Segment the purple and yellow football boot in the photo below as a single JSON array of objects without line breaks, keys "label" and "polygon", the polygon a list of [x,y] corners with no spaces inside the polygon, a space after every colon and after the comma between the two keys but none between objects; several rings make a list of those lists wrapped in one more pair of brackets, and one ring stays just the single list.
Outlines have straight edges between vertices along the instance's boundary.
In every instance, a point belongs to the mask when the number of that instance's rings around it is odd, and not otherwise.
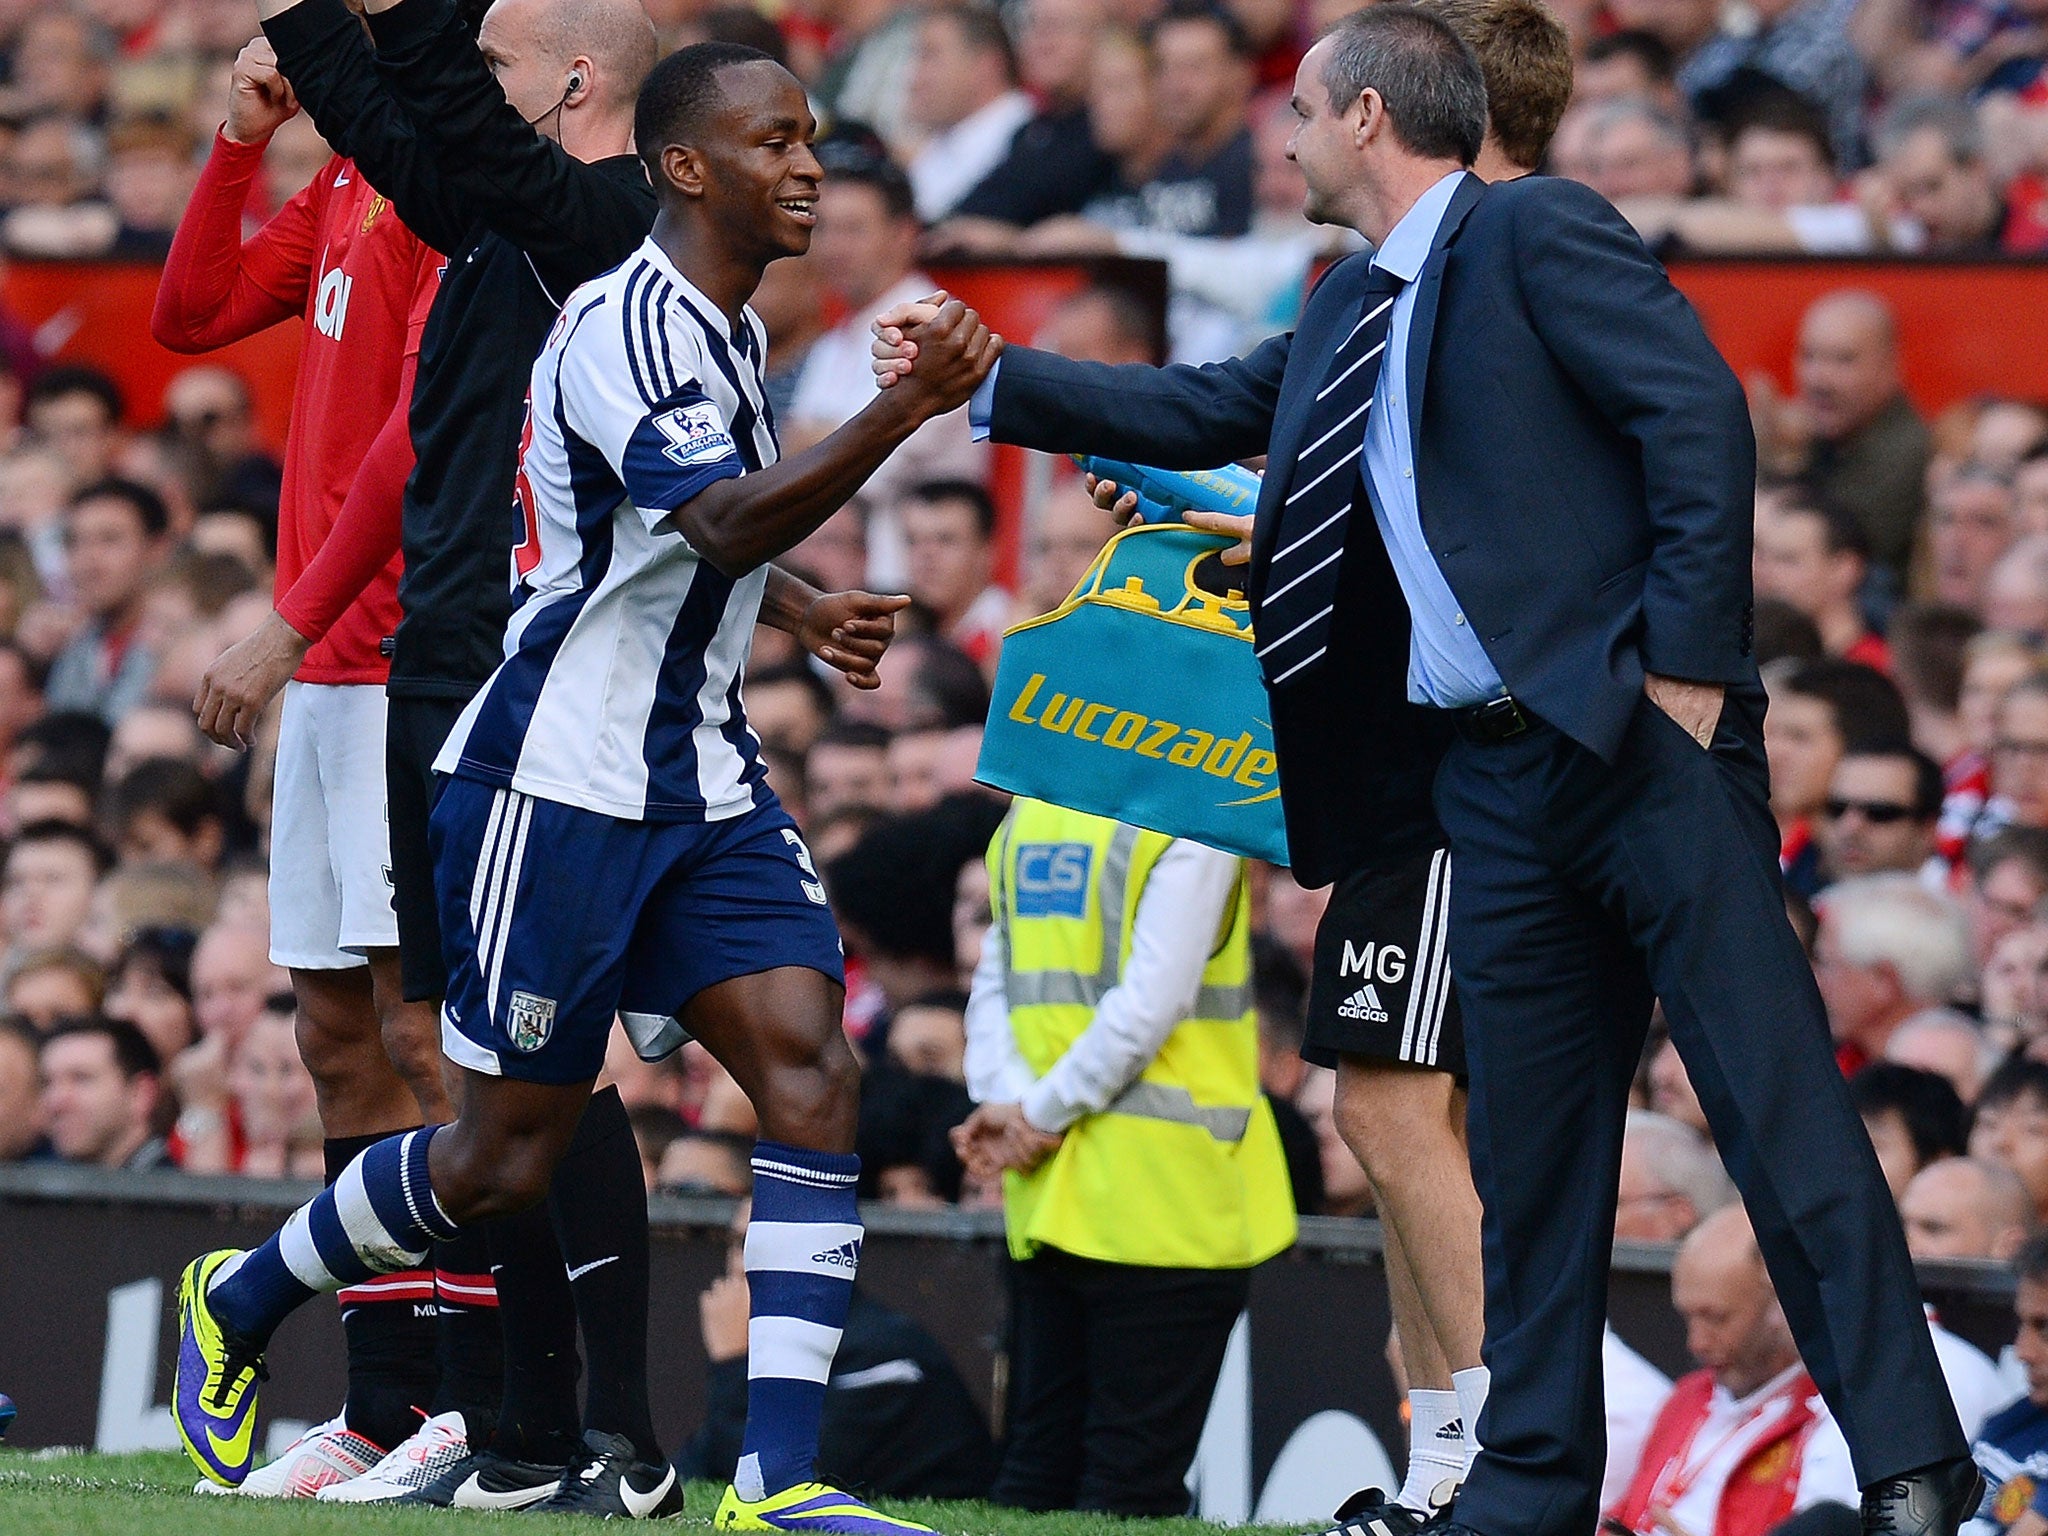
[{"label": "purple and yellow football boot", "polygon": [[249,1474],[253,1460],[255,1417],[259,1382],[265,1374],[261,1350],[227,1330],[209,1309],[207,1290],[223,1265],[239,1256],[239,1250],[218,1250],[196,1259],[184,1270],[178,1295],[179,1341],[172,1410],[185,1451],[206,1479],[225,1487],[238,1487]]}]

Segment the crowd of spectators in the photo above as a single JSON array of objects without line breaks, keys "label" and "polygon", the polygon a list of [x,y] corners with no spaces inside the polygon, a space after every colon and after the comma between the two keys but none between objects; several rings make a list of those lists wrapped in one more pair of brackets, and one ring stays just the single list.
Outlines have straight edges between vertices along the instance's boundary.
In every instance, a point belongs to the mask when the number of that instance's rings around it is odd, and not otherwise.
[{"label": "crowd of spectators", "polygon": [[[2048,1213],[2048,405],[1975,398],[1927,420],[1903,389],[1899,322],[1878,296],[1843,290],[1806,312],[1786,389],[1750,381],[1760,452],[1756,642],[1772,698],[1766,741],[1794,920],[1808,937],[1840,1053],[1915,1230],[2004,1255]],[[226,368],[192,366],[157,400],[126,400],[112,379],[41,355],[64,340],[0,317],[0,1056],[0,1156],[258,1175],[319,1172],[319,1124],[294,1044],[288,979],[266,957],[265,837],[275,727],[244,756],[207,744],[189,714],[200,671],[269,611],[279,466],[259,442],[249,385]],[[770,394],[787,452],[835,428],[872,397],[866,317],[934,286],[928,267],[954,258],[1137,255],[1169,264],[1167,313],[1110,280],[1077,291],[1029,339],[1103,362],[1224,357],[1289,322],[1332,237],[1304,221],[1286,98],[1301,49],[1347,0],[1017,0],[1007,5],[791,0],[776,13],[698,0],[649,0],[666,46],[713,36],[776,52],[806,81],[825,121],[827,181],[812,255],[774,264],[756,302],[770,333]],[[1002,806],[972,779],[1002,629],[1061,600],[1113,530],[1064,466],[1034,460],[1011,561],[965,409],[928,425],[788,563],[823,586],[905,590],[917,600],[875,693],[856,693],[762,630],[745,692],[778,791],[807,833],[848,940],[848,1026],[868,1062],[861,1144],[869,1195],[906,1204],[994,1202],[955,1162],[945,1132],[966,1114],[961,1008],[988,916],[982,853]],[[1548,166],[1603,191],[1658,248],[1690,251],[2020,253],[2048,251],[2048,33],[2030,0],[1571,0],[1554,7],[1576,43],[1576,90]],[[162,256],[221,115],[228,63],[256,27],[248,0],[0,2],[0,251],[17,256]],[[1324,897],[1255,867],[1262,1078],[1279,1110],[1303,1211],[1367,1214],[1371,1193],[1331,1122],[1331,1076],[1298,1060],[1304,974]],[[743,1192],[753,1116],[729,1079],[695,1046],[660,1067],[612,1054],[654,1188]],[[1653,1042],[1641,1097],[1664,1116],[1624,1168],[1623,1218],[1635,1235],[1675,1239],[1726,1197],[1673,1051]],[[283,204],[328,155],[303,116],[272,138],[252,220]]]}]

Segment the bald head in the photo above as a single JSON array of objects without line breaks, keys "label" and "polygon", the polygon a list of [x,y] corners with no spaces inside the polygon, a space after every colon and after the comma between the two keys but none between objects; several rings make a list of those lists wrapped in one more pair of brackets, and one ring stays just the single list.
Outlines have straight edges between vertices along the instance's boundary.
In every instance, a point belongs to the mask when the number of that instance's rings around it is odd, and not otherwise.
[{"label": "bald head", "polygon": [[1769,1281],[1750,1220],[1741,1204],[1728,1204],[1703,1219],[1682,1243],[1673,1270],[1687,1266],[1703,1274],[1745,1277],[1768,1289]]},{"label": "bald head", "polygon": [[1833,442],[1847,436],[1871,421],[1901,393],[1896,322],[1889,306],[1874,294],[1853,290],[1827,295],[1808,308],[1801,325],[1795,369],[1800,395],[1813,417],[1819,437]]},{"label": "bald head", "polygon": [[1740,1206],[1730,1205],[1703,1220],[1682,1243],[1673,1270],[1673,1302],[1686,1324],[1689,1351],[1737,1398],[1746,1396],[1798,1361],[1797,1351],[1764,1265],[1749,1220]]},{"label": "bald head", "polygon": [[1911,1252],[1916,1259],[1962,1259],[2009,1260],[2032,1232],[2035,1220],[2034,1205],[2018,1175],[2005,1165],[1974,1158],[1949,1158],[1932,1163],[1916,1175],[1901,1198],[1900,1207]]},{"label": "bald head", "polygon": [[544,135],[556,138],[573,157],[588,161],[623,153],[629,144],[633,109],[641,85],[656,62],[658,47],[653,25],[638,0],[495,0],[480,27],[478,42],[514,109]]},{"label": "bald head", "polygon": [[1876,294],[1859,290],[1849,290],[1826,295],[1809,307],[1802,321],[1802,332],[1819,331],[1867,342],[1888,352],[1895,352],[1897,345],[1896,319],[1888,303]]}]

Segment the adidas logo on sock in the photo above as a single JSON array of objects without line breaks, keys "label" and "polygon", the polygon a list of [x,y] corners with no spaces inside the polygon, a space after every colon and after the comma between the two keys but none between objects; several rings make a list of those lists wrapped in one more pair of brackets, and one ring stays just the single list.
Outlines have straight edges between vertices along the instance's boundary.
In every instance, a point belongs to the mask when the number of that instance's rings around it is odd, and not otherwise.
[{"label": "adidas logo on sock", "polygon": [[1340,1018],[1379,1023],[1389,1022],[1389,1015],[1382,1006],[1374,986],[1368,982],[1337,1008]]},{"label": "adidas logo on sock", "polygon": [[831,1249],[812,1254],[813,1262],[851,1270],[857,1269],[860,1259],[862,1240],[856,1237]]},{"label": "adidas logo on sock", "polygon": [[1436,1438],[1444,1440],[1457,1440],[1462,1441],[1465,1437],[1461,1419],[1454,1419],[1438,1428],[1435,1434]]}]

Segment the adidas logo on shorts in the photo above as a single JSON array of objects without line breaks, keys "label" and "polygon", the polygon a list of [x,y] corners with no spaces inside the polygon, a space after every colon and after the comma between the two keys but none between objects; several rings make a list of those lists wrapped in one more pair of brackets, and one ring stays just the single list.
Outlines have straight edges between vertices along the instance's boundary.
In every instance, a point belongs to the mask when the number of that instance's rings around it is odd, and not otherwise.
[{"label": "adidas logo on shorts", "polygon": [[860,1257],[861,1241],[854,1238],[833,1248],[812,1255],[813,1262],[851,1270],[857,1268]]},{"label": "adidas logo on shorts", "polygon": [[1390,1016],[1382,1006],[1374,986],[1369,983],[1362,987],[1338,1007],[1337,1012],[1340,1018],[1377,1023],[1388,1023]]}]

